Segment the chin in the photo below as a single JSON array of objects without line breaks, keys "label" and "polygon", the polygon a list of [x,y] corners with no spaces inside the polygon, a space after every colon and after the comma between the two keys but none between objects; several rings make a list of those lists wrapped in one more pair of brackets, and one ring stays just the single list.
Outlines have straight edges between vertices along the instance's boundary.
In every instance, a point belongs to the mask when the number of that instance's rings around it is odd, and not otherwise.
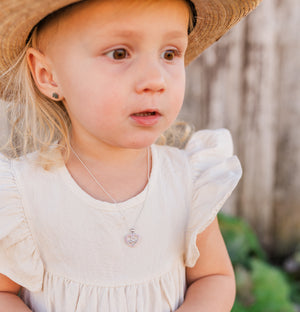
[{"label": "chin", "polygon": [[159,136],[143,136],[145,137],[137,138],[136,138],[132,141],[128,143],[127,148],[137,149],[141,149],[146,148],[150,146],[156,142]]}]

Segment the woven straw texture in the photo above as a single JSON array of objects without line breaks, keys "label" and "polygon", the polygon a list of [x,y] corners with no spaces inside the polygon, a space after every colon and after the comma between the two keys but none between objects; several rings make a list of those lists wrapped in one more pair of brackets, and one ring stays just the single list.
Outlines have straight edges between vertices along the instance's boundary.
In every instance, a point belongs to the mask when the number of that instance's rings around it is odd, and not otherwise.
[{"label": "woven straw texture", "polygon": [[[41,20],[49,14],[67,5],[77,2],[73,0],[1,0],[0,7],[0,36],[1,40],[0,53],[0,71],[1,75],[0,86],[0,94],[5,82],[3,75],[8,69],[14,65],[20,54],[25,46],[27,39],[33,27]],[[197,10],[197,24],[195,28],[189,36],[189,44],[186,56],[186,66],[202,52],[221,37],[243,17],[253,10],[262,0],[192,0]]]}]

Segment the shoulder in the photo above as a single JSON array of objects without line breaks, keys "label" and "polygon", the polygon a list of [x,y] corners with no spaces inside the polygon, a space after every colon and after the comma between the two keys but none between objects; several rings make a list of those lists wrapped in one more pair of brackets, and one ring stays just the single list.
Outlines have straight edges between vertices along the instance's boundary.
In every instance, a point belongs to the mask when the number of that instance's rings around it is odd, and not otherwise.
[{"label": "shoulder", "polygon": [[1,152],[0,154],[0,170],[1,174],[10,170],[11,166],[11,162],[12,160],[8,158],[4,155]]},{"label": "shoulder", "polygon": [[[51,183],[53,178],[57,176],[56,168],[49,170],[45,170],[38,162],[38,153],[33,153],[16,159],[12,159],[8,158],[2,154],[0,154],[0,194],[2,202],[9,200],[16,200],[18,197],[18,202],[24,204],[32,201],[40,191],[47,192],[52,186],[53,188],[57,185],[55,183]],[[31,207],[31,205],[26,205],[26,207]]]},{"label": "shoulder", "polygon": [[[32,165],[33,162],[28,159],[29,158],[24,157],[16,159],[11,159],[0,153],[0,208],[7,209],[11,206],[22,206],[22,201],[21,190],[25,184],[30,185],[33,183],[28,183],[29,179],[33,179],[29,169]],[[24,177],[24,172],[26,173]]]},{"label": "shoulder", "polygon": [[0,257],[1,269],[0,273],[5,275],[18,284],[34,291],[40,290],[42,286],[43,270],[43,265],[36,247],[33,240],[24,211],[22,199],[13,164],[17,161],[8,158],[0,153],[0,248]]},{"label": "shoulder", "polygon": [[27,179],[28,177],[32,179],[36,175],[41,175],[45,176],[48,172],[55,171],[55,169],[60,166],[53,166],[47,170],[42,167],[41,161],[39,157],[39,153],[36,151],[20,157],[18,158],[9,158],[4,155],[0,153],[0,176],[7,174],[11,175],[16,177],[16,180],[19,180],[22,176],[22,179]]},{"label": "shoulder", "polygon": [[13,159],[8,158],[2,154],[0,152],[0,186],[1,194],[3,194],[3,190],[4,192],[6,188],[8,191],[11,187],[11,186],[15,184],[15,179],[13,171]]},{"label": "shoulder", "polygon": [[171,180],[175,183],[175,179],[178,183],[185,183],[191,179],[191,170],[188,157],[186,151],[178,148],[165,145],[161,146],[162,145],[154,145],[152,149],[152,154],[154,165],[154,167],[159,167],[159,171],[160,171],[159,175],[164,179]]},{"label": "shoulder", "polygon": [[211,130],[200,130],[193,134],[191,138],[187,144],[186,149],[185,149],[190,158],[193,160],[193,156],[199,155],[208,156],[214,156],[212,155],[218,156],[229,157],[233,155],[233,144],[231,134],[227,129],[223,129]]},{"label": "shoulder", "polygon": [[157,154],[157,155],[162,162],[166,163],[170,163],[174,165],[179,164],[181,164],[185,163],[187,159],[187,155],[185,151],[176,147],[165,145],[154,145],[152,151]]},{"label": "shoulder", "polygon": [[33,153],[28,154],[25,156],[21,156],[18,158],[10,158],[1,153],[0,154],[0,170],[10,168],[12,169],[15,165],[22,166],[31,166],[36,162],[38,157],[38,153],[37,152],[33,152]]},{"label": "shoulder", "polygon": [[186,237],[186,265],[190,267],[194,266],[199,256],[199,252],[197,248],[196,241],[197,235],[205,230],[215,218],[217,214],[236,186],[241,177],[242,171],[240,163],[237,157],[233,155],[233,145],[231,135],[229,131],[225,129],[220,129],[216,130],[203,130],[195,133],[187,145],[185,150],[188,156],[190,166],[192,171],[193,191],[191,208]]},{"label": "shoulder", "polygon": [[[1,196],[2,196],[13,189],[15,193],[20,187],[20,177],[24,175],[27,177],[31,177],[31,174],[33,165],[32,156],[26,157],[21,157],[16,159],[9,158],[4,155],[0,153],[0,182]],[[28,180],[26,177],[25,181]]]},{"label": "shoulder", "polygon": [[192,136],[185,149],[186,153],[187,153],[190,165],[192,167],[194,179],[198,179],[205,171],[225,173],[228,175],[233,171],[240,175],[241,170],[240,163],[237,157],[233,155],[233,144],[230,132],[226,129],[218,129],[216,130],[202,130],[197,132]]},{"label": "shoulder", "polygon": [[155,146],[155,149],[164,164],[171,164],[182,169],[196,165],[199,171],[201,166],[204,168],[221,158],[230,158],[233,154],[233,146],[231,134],[228,129],[219,129],[215,130],[201,130],[196,132],[192,135],[185,148],[186,149],[179,149],[175,147],[167,146]]}]

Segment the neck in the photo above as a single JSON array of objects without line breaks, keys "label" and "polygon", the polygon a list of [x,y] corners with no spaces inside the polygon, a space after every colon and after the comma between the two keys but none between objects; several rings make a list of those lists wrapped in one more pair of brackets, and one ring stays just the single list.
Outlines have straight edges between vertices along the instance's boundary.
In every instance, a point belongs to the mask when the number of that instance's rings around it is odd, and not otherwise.
[{"label": "neck", "polygon": [[[147,184],[149,171],[151,173],[151,153],[148,162],[148,148],[136,149],[118,148],[104,144],[95,144],[87,141],[81,142],[77,140],[71,140],[71,146],[84,164],[85,164],[95,177],[111,195],[117,202],[121,202],[135,196],[143,190]],[[115,202],[102,191],[89,174],[75,154],[71,151],[70,156],[66,164],[69,171],[79,186],[95,198],[106,201]]]},{"label": "neck", "polygon": [[85,139],[83,140],[77,137],[72,137],[70,143],[73,148],[76,152],[83,160],[88,162],[92,164],[95,163],[113,167],[117,166],[118,167],[134,165],[144,159],[147,152],[148,147],[138,149],[126,148],[110,145],[103,142]]}]

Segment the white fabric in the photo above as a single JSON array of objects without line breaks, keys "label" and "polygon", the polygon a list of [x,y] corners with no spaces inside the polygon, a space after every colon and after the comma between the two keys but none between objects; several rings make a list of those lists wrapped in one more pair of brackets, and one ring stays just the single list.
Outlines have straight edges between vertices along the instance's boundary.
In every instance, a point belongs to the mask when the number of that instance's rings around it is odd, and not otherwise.
[{"label": "white fabric", "polygon": [[[185,150],[180,150],[170,147],[152,145],[153,166],[148,186],[150,191],[145,190],[133,198],[119,204],[117,208],[112,204],[94,199],[78,186],[64,166],[47,172],[34,163],[34,154],[20,160],[10,160],[0,156],[0,273],[4,274],[22,286],[22,298],[34,312],[87,312],[123,312],[146,311],[164,312],[176,310],[184,300],[185,288],[185,266],[194,266],[200,254],[196,246],[196,236],[209,225],[240,179],[241,169],[238,159],[232,155],[232,142],[229,132],[225,129],[199,131],[193,135]],[[123,242],[129,228],[123,223],[122,212],[126,217],[129,226],[133,223],[145,200],[145,205],[136,227],[141,238],[138,244],[132,249]]]}]

